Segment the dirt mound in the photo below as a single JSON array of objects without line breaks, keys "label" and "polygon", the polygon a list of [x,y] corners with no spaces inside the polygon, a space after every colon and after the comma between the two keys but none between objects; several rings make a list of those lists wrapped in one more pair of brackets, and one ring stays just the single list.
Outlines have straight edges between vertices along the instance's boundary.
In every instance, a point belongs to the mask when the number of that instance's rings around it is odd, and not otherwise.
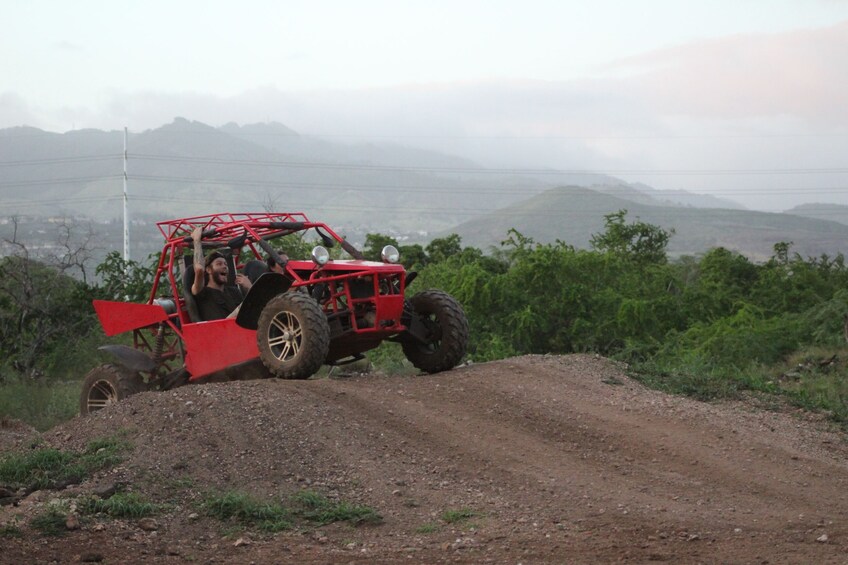
[{"label": "dirt mound", "polygon": [[38,438],[38,433],[36,429],[22,421],[9,418],[0,418],[0,454],[6,451],[19,449],[26,444]]},{"label": "dirt mound", "polygon": [[[58,495],[92,493],[123,483],[152,500],[171,504],[150,532],[131,519],[88,523],[56,540],[32,533],[3,540],[9,548],[0,559],[72,562],[95,555],[111,562],[208,563],[335,562],[590,562],[667,560],[673,562],[843,562],[848,546],[848,446],[842,433],[796,413],[767,412],[743,403],[705,404],[644,389],[606,359],[580,356],[530,356],[471,366],[432,376],[396,377],[373,375],[303,381],[263,380],[190,386],[163,393],[144,393],[87,418],[78,418],[42,436],[50,446],[79,451],[92,440],[120,432],[134,447],[122,464]],[[287,496],[307,488],[331,499],[369,506],[383,516],[384,524],[357,527],[341,524],[269,535],[227,532],[223,523],[196,513],[197,502],[206,492],[239,490],[261,497]],[[53,494],[33,493],[16,508],[4,509],[0,523],[15,513],[32,513]]]}]

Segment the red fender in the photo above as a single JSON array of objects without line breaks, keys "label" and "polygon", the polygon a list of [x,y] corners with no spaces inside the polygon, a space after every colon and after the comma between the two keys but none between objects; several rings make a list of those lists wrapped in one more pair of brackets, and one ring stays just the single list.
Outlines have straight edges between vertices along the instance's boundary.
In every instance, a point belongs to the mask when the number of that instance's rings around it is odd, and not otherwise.
[{"label": "red fender", "polygon": [[96,313],[107,336],[112,336],[129,331],[150,326],[168,319],[169,315],[162,306],[155,304],[143,304],[98,300],[94,300],[93,303]]}]

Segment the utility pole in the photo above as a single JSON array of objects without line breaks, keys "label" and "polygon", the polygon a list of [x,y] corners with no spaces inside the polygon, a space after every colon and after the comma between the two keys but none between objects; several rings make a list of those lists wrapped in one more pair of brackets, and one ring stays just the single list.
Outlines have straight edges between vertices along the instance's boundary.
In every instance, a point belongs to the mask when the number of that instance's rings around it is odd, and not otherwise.
[{"label": "utility pole", "polygon": [[124,147],[123,154],[123,258],[126,264],[130,259],[129,217],[128,208],[127,169],[127,128],[125,125],[123,140]]}]

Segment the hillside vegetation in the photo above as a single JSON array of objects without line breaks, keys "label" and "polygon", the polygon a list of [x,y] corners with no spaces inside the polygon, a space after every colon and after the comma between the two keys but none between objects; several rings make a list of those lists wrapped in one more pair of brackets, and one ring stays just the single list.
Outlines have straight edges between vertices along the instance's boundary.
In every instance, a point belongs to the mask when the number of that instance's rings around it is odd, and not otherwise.
[{"label": "hillside vegetation", "polygon": [[[848,311],[848,270],[842,255],[805,258],[793,252],[790,243],[778,243],[770,259],[759,264],[720,246],[697,258],[668,259],[667,247],[677,236],[651,223],[628,220],[624,210],[605,216],[603,229],[591,237],[589,251],[560,242],[541,244],[512,229],[501,249],[489,256],[476,247],[464,247],[458,234],[436,239],[426,245],[400,245],[407,267],[420,272],[409,293],[437,287],[454,295],[465,308],[471,327],[470,360],[492,360],[530,353],[592,352],[628,361],[640,379],[658,388],[703,398],[732,397],[746,391],[779,395],[798,405],[822,411],[839,422],[848,421],[845,316]],[[96,284],[70,279],[52,267],[12,256],[0,261],[0,341],[5,354],[0,366],[0,375],[7,386],[18,386],[32,378],[45,384],[79,378],[98,362],[96,346],[105,341],[89,305],[92,298],[145,300],[152,270],[138,263],[126,264],[114,253],[98,269],[101,279]],[[385,344],[370,356],[379,369],[411,371],[395,344]],[[0,407],[0,415],[27,418],[39,413],[38,402],[58,403],[54,396],[44,400],[12,401]],[[383,245],[395,241],[388,235],[370,234],[366,241],[365,255],[376,260]],[[55,419],[69,416],[58,404]]]},{"label": "hillside vegetation", "polygon": [[795,215],[715,208],[699,208],[639,203],[626,188],[589,189],[584,187],[570,186],[552,189],[502,210],[486,214],[453,227],[450,231],[459,234],[466,243],[485,249],[501,241],[506,229],[513,228],[541,243],[563,241],[582,249],[590,249],[591,235],[603,229],[603,217],[620,209],[627,209],[631,216],[676,233],[668,245],[669,253],[676,256],[702,253],[718,246],[738,252],[754,260],[765,261],[771,256],[774,245],[782,241],[793,242],[793,250],[803,256],[835,255],[841,252],[848,238],[848,225],[824,219]]},{"label": "hillside vegetation", "polygon": [[786,213],[811,218],[848,224],[848,206],[829,203],[807,203],[795,207],[786,211]]}]

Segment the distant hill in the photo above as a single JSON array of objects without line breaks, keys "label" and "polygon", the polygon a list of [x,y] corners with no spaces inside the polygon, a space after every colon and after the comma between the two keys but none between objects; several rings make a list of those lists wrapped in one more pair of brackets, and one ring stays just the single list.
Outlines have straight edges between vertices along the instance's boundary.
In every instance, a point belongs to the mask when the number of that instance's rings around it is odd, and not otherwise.
[{"label": "distant hill", "polygon": [[729,199],[720,198],[710,195],[697,194],[682,190],[658,190],[641,183],[596,185],[590,186],[593,190],[637,203],[658,206],[664,206],[706,208],[745,209],[743,206]]},{"label": "distant hill", "polygon": [[[500,173],[455,156],[387,143],[349,143],[301,135],[279,123],[243,125],[228,124],[219,128],[177,117],[172,123],[128,136],[127,172],[133,258],[143,257],[162,246],[154,221],[228,211],[274,210],[304,212],[313,219],[325,221],[355,242],[363,242],[366,233],[377,232],[421,240],[479,214],[501,208],[550,188],[557,177],[585,183],[621,182],[601,175],[522,175],[515,172]],[[101,253],[122,248],[120,225],[122,214],[124,131],[77,130],[60,134],[27,127],[0,129],[0,238],[10,238],[13,216],[21,219],[19,232],[38,248],[46,249],[57,240],[46,218],[75,217],[93,223]]]},{"label": "distant hill", "polygon": [[[731,201],[680,191],[661,191],[605,175],[566,174],[553,170],[517,170],[489,168],[459,157],[392,143],[352,143],[340,138],[320,138],[301,134],[279,123],[241,125],[230,123],[218,128],[177,117],[171,124],[129,135],[127,173],[134,254],[143,256],[160,245],[160,236],[152,222],[177,217],[227,211],[274,210],[304,212],[311,218],[326,221],[355,242],[362,242],[369,231],[395,235],[403,241],[427,241],[437,234],[460,231],[466,243],[483,247],[498,243],[512,226],[543,241],[559,238],[580,246],[588,245],[589,237],[602,227],[603,215],[623,208],[647,221],[678,229],[671,250],[683,253],[697,252],[718,245],[746,251],[757,257],[768,256],[775,241],[792,240],[803,254],[835,249],[845,240],[842,224],[787,215],[747,212]],[[100,226],[98,243],[106,250],[121,248],[119,224],[122,216],[123,131],[78,130],[59,134],[26,127],[0,129],[0,220],[13,216],[44,217],[76,216]],[[33,219],[24,232],[46,244],[52,236]],[[5,237],[11,224],[0,222],[0,236]],[[552,190],[559,185],[573,188]],[[832,220],[834,207],[827,208]]]},{"label": "distant hill", "polygon": [[650,186],[640,183],[634,183],[630,186],[643,193],[662,203],[665,202],[673,205],[700,208],[716,208],[744,210],[746,208],[740,204],[730,199],[717,197],[712,195],[698,194],[683,190],[658,190]]},{"label": "distant hill", "polygon": [[784,212],[786,214],[791,214],[805,217],[838,222],[844,224],[848,224],[848,206],[843,205],[820,203],[811,203],[797,206]]},{"label": "distant hill", "polygon": [[771,256],[774,244],[783,241],[794,241],[793,251],[805,256],[816,256],[822,253],[835,254],[844,251],[848,236],[848,226],[836,222],[816,220],[793,215],[736,210],[645,205],[583,187],[563,187],[547,191],[504,209],[489,213],[454,227],[451,231],[459,234],[464,244],[486,249],[504,240],[508,229],[513,228],[541,243],[560,240],[580,248],[588,248],[591,236],[603,230],[604,215],[627,208],[629,221],[637,219],[676,231],[669,244],[669,252],[674,255],[697,254],[718,246],[737,251],[755,260],[764,260]]},{"label": "distant hill", "polygon": [[471,168],[480,167],[473,161],[450,155],[388,143],[345,143],[343,136],[332,141],[323,138],[301,135],[282,124],[271,122],[240,126],[232,122],[217,129],[222,132],[288,156],[309,161],[329,161],[333,162],[416,167]]},{"label": "distant hill", "polygon": [[[268,206],[281,210],[299,211],[340,225],[351,232],[367,231],[432,233],[449,227],[479,213],[503,207],[553,186],[547,177],[529,178],[516,174],[500,174],[458,157],[389,144],[346,144],[300,135],[281,124],[226,125],[220,128],[178,118],[171,124],[128,136],[128,178],[131,212],[136,219],[155,220],[229,210],[257,210]],[[58,134],[31,128],[0,129],[0,192],[0,199],[7,214],[66,215],[82,214],[99,220],[121,216],[123,131],[83,130]],[[605,182],[610,178],[597,175],[580,175],[593,183]]]}]

